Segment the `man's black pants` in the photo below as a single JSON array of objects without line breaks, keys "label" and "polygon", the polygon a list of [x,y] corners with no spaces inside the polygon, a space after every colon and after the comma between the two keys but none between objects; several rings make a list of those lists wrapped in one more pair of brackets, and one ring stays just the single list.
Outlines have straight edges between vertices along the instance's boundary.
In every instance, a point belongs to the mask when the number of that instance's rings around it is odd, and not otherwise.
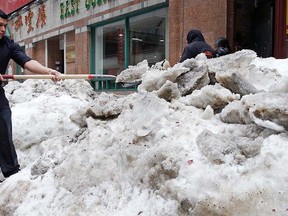
[{"label": "man's black pants", "polygon": [[5,95],[0,93],[0,166],[4,177],[8,177],[13,174],[18,172],[20,167],[18,163],[17,155],[15,149],[12,139],[12,127],[11,112],[8,101],[7,100],[5,96]]}]

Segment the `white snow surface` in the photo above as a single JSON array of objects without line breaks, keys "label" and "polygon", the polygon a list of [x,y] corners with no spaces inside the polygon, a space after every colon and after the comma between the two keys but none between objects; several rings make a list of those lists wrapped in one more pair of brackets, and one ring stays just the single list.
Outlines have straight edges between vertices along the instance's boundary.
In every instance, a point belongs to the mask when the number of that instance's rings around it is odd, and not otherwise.
[{"label": "white snow surface", "polygon": [[[186,104],[183,97],[169,102],[142,88],[137,92],[116,97],[122,100],[119,114],[109,118],[95,118],[90,116],[86,118],[87,127],[81,128],[69,118],[101,97],[101,105],[117,106],[117,103],[109,103],[112,93],[95,93],[88,82],[81,80],[65,80],[55,83],[49,80],[28,80],[22,83],[12,81],[4,87],[12,109],[14,142],[21,167],[21,171],[5,180],[0,186],[0,215],[27,216],[84,216],[88,215],[107,216],[165,216],[188,215],[203,216],[214,215],[223,216],[274,215],[281,216],[288,215],[288,136],[286,131],[265,135],[257,130],[250,131],[248,138],[247,132],[252,125],[238,124],[228,124],[221,121],[218,113],[214,113],[212,108],[206,105],[205,94],[214,95],[213,88],[207,88],[193,97],[195,104],[203,103],[208,108],[202,109]],[[288,59],[261,58],[252,55],[252,60],[248,65],[251,71],[244,70],[243,74],[252,81],[253,86],[268,92],[276,83],[287,83],[288,71]],[[227,138],[224,145],[217,137],[233,135],[243,143],[254,136],[255,152],[247,157],[242,155],[232,141]],[[228,65],[226,60],[238,53],[218,58],[215,67],[222,71],[234,69],[241,73],[239,66]],[[210,130],[209,146],[200,146],[196,139]],[[228,97],[239,101],[239,96],[232,96],[222,89],[218,97]],[[149,87],[149,79],[154,86],[153,75],[150,71],[145,74],[146,80],[145,85]],[[277,91],[287,92],[285,84],[277,86]],[[222,163],[216,163],[210,160],[209,153],[213,158],[220,159]],[[206,64],[209,60],[200,58],[199,62]],[[155,76],[158,83],[164,83],[159,76]],[[175,67],[182,71],[186,69],[177,64]],[[153,72],[157,73],[157,69],[153,68]]]}]

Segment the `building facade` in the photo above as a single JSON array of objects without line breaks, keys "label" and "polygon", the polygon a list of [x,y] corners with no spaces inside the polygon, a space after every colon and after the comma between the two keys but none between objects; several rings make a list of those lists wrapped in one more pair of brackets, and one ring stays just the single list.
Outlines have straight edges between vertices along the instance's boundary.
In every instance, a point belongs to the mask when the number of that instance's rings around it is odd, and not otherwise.
[{"label": "building facade", "polygon": [[[277,58],[286,58],[287,48],[288,21],[287,10],[287,0],[257,0],[251,1],[239,0],[111,0],[22,0],[18,5],[8,8],[4,1],[0,2],[0,9],[5,8],[10,17],[8,34],[24,48],[26,53],[44,65],[56,69],[65,74],[80,74],[84,73],[117,75],[130,65],[135,65],[146,58],[150,66],[164,59],[169,60],[171,65],[177,64],[186,43],[186,34],[191,28],[200,29],[208,43],[213,46],[216,39],[220,36],[226,36],[229,40],[234,51],[247,48],[255,50],[259,56],[264,57],[273,56]],[[13,65],[14,73],[30,73],[23,71],[17,66]]]}]

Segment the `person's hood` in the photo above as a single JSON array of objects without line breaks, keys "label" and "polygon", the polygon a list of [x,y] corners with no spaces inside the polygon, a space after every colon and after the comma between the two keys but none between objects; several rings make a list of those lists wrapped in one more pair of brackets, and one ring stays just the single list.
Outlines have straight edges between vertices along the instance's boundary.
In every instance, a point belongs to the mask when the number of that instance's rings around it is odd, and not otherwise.
[{"label": "person's hood", "polygon": [[190,30],[187,35],[187,42],[188,44],[195,41],[203,41],[205,42],[204,36],[202,34],[200,30],[192,29],[194,30]]}]

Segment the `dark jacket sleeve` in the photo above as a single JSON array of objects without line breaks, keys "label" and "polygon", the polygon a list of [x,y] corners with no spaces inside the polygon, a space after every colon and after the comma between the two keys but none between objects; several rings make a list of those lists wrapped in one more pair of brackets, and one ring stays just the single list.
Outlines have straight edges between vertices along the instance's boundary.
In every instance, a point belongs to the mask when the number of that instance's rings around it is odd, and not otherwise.
[{"label": "dark jacket sleeve", "polygon": [[225,55],[230,54],[230,52],[228,48],[220,47],[216,50],[216,57],[224,56]]},{"label": "dark jacket sleeve", "polygon": [[31,58],[30,57],[26,55],[24,51],[18,44],[11,40],[11,45],[10,43],[11,49],[11,59],[12,59],[23,68],[24,68],[25,63],[31,60]]},{"label": "dark jacket sleeve", "polygon": [[180,59],[180,62],[182,62],[187,59],[188,59],[190,55],[189,52],[189,48],[190,47],[186,46],[183,51]]},{"label": "dark jacket sleeve", "polygon": [[198,51],[197,46],[196,48],[194,43],[190,43],[192,44],[188,44],[184,49],[181,56],[180,61],[181,62],[185,61],[187,59],[194,58],[199,54]]},{"label": "dark jacket sleeve", "polygon": [[211,52],[213,57],[215,56],[215,52],[213,48],[210,45],[203,41],[194,41],[186,46],[183,51],[182,55],[180,59],[180,62],[182,62],[186,60],[186,59],[195,58],[198,54],[203,53],[205,53],[207,51]]}]

